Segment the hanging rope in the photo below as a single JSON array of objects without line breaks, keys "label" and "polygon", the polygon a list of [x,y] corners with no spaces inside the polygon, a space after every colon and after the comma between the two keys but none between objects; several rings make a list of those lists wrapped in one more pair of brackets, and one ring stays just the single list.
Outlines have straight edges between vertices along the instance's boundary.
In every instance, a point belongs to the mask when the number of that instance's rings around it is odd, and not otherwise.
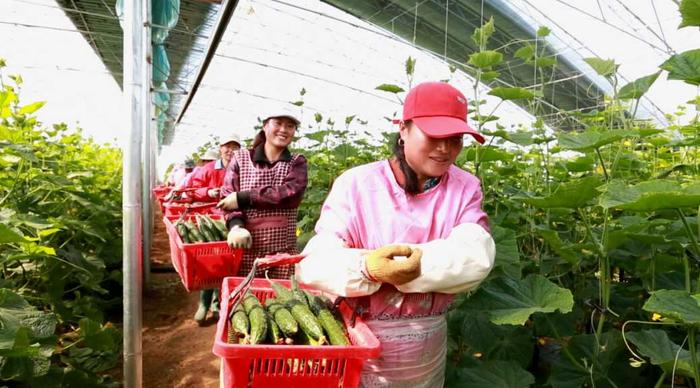
[{"label": "hanging rope", "polygon": [[412,42],[413,46],[415,46],[416,36],[417,25],[418,11],[418,7],[419,5],[418,0],[416,0],[415,5],[414,20],[413,33],[413,37]]},{"label": "hanging rope", "polygon": [[[623,3],[619,0],[616,0],[622,7],[640,23],[653,35],[661,41],[666,47],[669,55],[675,52],[668,43],[665,38],[660,36],[643,20],[634,12]],[[653,2],[652,5],[653,7]]]},{"label": "hanging rope", "polygon": [[445,7],[446,12],[445,13],[445,17],[444,32],[445,30],[444,39],[444,47],[443,60],[447,61],[447,53],[448,35],[448,31],[449,9],[449,0],[446,0]]}]

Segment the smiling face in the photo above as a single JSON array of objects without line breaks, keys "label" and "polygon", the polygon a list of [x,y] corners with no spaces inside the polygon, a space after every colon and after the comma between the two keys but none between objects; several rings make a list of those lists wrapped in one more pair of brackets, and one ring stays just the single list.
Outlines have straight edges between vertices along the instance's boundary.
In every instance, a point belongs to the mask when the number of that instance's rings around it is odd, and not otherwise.
[{"label": "smiling face", "polygon": [[240,145],[233,141],[223,144],[221,144],[219,149],[222,161],[225,166],[227,166],[231,159],[234,151],[240,149]]},{"label": "smiling face", "polygon": [[400,137],[404,142],[404,150],[406,162],[416,173],[421,182],[430,177],[439,177],[446,173],[449,168],[455,161],[463,146],[463,135],[457,135],[445,138],[436,138],[426,135],[414,122],[409,122],[401,126],[400,133]]},{"label": "smiling face", "polygon": [[266,138],[267,143],[277,148],[284,148],[288,146],[293,139],[297,126],[293,120],[285,117],[274,117],[269,119],[264,123],[263,128]]}]

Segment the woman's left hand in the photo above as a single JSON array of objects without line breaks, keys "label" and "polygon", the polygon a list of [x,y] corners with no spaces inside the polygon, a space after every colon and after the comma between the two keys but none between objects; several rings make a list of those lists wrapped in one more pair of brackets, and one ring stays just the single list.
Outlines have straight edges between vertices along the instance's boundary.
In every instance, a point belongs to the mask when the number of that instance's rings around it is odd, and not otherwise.
[{"label": "woman's left hand", "polygon": [[232,248],[244,248],[249,249],[252,245],[252,237],[250,233],[247,229],[238,226],[234,226],[229,232],[227,238],[227,244]]}]

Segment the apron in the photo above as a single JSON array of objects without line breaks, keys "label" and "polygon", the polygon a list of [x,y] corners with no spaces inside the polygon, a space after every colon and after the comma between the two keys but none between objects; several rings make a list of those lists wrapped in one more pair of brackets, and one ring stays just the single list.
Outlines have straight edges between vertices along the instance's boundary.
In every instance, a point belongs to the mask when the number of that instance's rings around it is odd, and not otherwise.
[{"label": "apron", "polygon": [[377,337],[381,344],[381,354],[379,358],[365,361],[361,377],[361,387],[366,388],[395,388],[399,387],[418,388],[439,388],[444,385],[446,358],[447,327],[445,315],[416,318],[365,321],[367,325]]},{"label": "apron", "polygon": [[[297,254],[296,235],[297,209],[244,209],[245,227],[252,235],[252,247],[244,251],[242,263],[237,276],[246,276],[250,271],[255,258],[278,253]],[[263,186],[280,186],[289,173],[293,162],[299,155],[294,153],[290,161],[278,161],[270,168],[258,168],[250,158],[250,152],[237,152],[233,155],[237,159],[240,170],[240,191],[246,191]],[[294,265],[286,265],[266,270],[269,278],[288,279],[293,273]],[[255,276],[264,276],[264,272],[260,271]]]}]

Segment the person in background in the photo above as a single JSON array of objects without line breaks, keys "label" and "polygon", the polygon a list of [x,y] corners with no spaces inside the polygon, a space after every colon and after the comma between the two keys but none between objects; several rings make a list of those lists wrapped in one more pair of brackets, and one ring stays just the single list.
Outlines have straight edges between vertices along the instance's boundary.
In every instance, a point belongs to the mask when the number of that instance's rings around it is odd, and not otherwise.
[{"label": "person in background", "polygon": [[168,201],[175,197],[179,196],[178,190],[185,186],[186,183],[191,175],[193,171],[194,165],[194,161],[188,157],[183,164],[177,164],[170,175],[166,184],[172,188],[165,196],[164,199]]},{"label": "person in background", "polygon": [[222,138],[219,143],[219,150],[220,158],[206,164],[199,169],[196,174],[193,174],[185,188],[197,188],[190,194],[194,200],[200,202],[211,202],[220,200],[219,195],[220,190],[223,185],[223,180],[226,172],[226,168],[231,160],[233,152],[241,148],[241,141],[239,136],[235,133],[227,137]]},{"label": "person in background", "polygon": [[190,180],[193,175],[198,173],[205,165],[211,162],[219,159],[219,154],[217,150],[213,149],[208,149],[196,163],[192,162],[193,168],[184,178],[179,186],[176,186],[176,188],[183,188],[188,186]]},{"label": "person in background", "polygon": [[[263,129],[256,135],[251,149],[243,149],[235,153],[226,173],[222,192],[225,197],[217,206],[224,210],[229,231],[227,242],[232,248],[249,248],[244,252],[242,265],[239,270],[239,276],[246,276],[251,269],[255,258],[277,253],[297,254],[298,250],[296,243],[297,210],[300,204],[307,185],[307,161],[303,155],[290,152],[289,148],[300,122],[293,114],[282,111],[278,111],[263,117]],[[269,269],[268,276],[274,278],[288,278],[293,272],[293,266],[289,265]]]},{"label": "person in background", "polygon": [[299,282],[342,297],[360,314],[381,343],[381,357],[365,362],[361,379],[362,387],[443,387],[445,374],[447,328],[445,316],[455,294],[472,290],[486,278],[495,263],[495,243],[491,236],[487,215],[482,210],[482,193],[478,178],[453,165],[463,146],[463,135],[468,134],[482,144],[485,138],[467,124],[467,99],[457,89],[445,83],[427,82],[416,86],[406,95],[399,132],[393,144],[394,154],[390,159],[371,163],[350,169],[338,177],[325,201],[315,228],[316,234],[305,247],[306,258],[296,265],[296,276]]},{"label": "person in background", "polygon": [[202,167],[212,161],[218,160],[221,156],[218,149],[210,148],[205,151],[205,152],[202,156],[196,163],[195,169],[198,169]]},{"label": "person in background", "polygon": [[[241,143],[240,137],[234,133],[229,136],[222,138],[219,143],[219,148],[220,158],[210,162],[201,167],[197,172],[192,174],[186,188],[197,188],[191,194],[194,200],[202,202],[211,202],[219,200],[219,194],[223,185],[226,169],[230,162],[234,151],[240,149]],[[199,304],[194,316],[194,319],[200,326],[205,322],[207,313],[211,310],[214,320],[218,320],[219,308],[219,300],[218,289],[205,289],[200,292]]]},{"label": "person in background", "polygon": [[175,163],[172,170],[168,176],[165,183],[168,186],[175,186],[177,182],[181,182],[186,174],[185,169],[185,163]]}]

